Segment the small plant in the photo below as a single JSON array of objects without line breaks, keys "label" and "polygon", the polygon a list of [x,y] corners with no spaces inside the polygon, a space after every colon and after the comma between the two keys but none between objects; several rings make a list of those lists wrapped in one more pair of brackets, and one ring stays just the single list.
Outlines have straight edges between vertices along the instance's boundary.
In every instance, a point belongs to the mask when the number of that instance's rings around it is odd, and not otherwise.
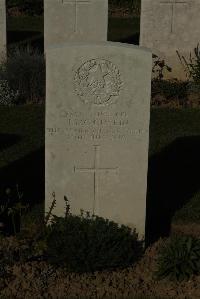
[{"label": "small plant", "polygon": [[[3,253],[3,260],[7,261],[6,263],[12,264],[16,261],[48,261],[53,267],[60,266],[66,270],[80,273],[98,271],[105,269],[110,270],[117,268],[124,268],[131,265],[139,259],[143,252],[143,242],[138,240],[138,236],[135,231],[123,225],[120,228],[117,223],[102,218],[95,215],[90,216],[88,211],[85,216],[83,209],[80,216],[71,215],[67,197],[64,197],[66,207],[65,216],[61,217],[51,214],[56,204],[55,193],[53,193],[53,202],[44,220],[37,226],[37,230],[25,236],[21,233],[17,234],[17,241],[21,244],[19,249],[10,252],[7,260]],[[11,213],[16,213],[14,208]],[[19,205],[18,210],[22,207]]]},{"label": "small plant", "polygon": [[157,55],[154,54],[152,55],[153,59],[153,66],[152,71],[155,76],[154,80],[159,80],[163,79],[164,75],[164,71],[172,72],[170,71],[172,71],[171,67],[170,67],[166,64],[164,60],[160,59]]},{"label": "small plant", "polygon": [[52,215],[51,224],[47,226],[43,236],[46,241],[47,249],[45,253],[50,263],[57,266],[63,266],[66,270],[80,273],[85,272],[91,272],[106,269],[124,268],[132,264],[139,259],[143,251],[142,241],[138,241],[138,236],[135,231],[123,225],[120,227],[115,223],[92,214],[92,217],[88,211],[85,218],[83,209],[80,216],[75,216],[70,214],[68,201],[65,196],[66,208],[66,212],[65,217],[59,217],[55,215]]},{"label": "small plant", "polygon": [[[23,198],[23,193],[19,191],[19,187],[17,183],[16,185],[16,190],[12,190],[9,188],[6,189],[4,196],[5,196],[4,200],[1,200],[2,203],[0,207],[0,220],[3,215],[3,218],[7,217],[7,218],[11,217],[12,225],[12,230],[14,233],[15,236],[16,234],[18,229],[17,229],[16,225],[19,220],[19,226],[21,222],[22,212],[22,211],[26,211],[28,207],[28,203],[27,205],[23,205],[21,202],[22,196]],[[3,225],[2,226],[4,229],[4,225],[3,221],[0,221]],[[11,232],[6,232],[9,233]]]},{"label": "small plant", "polygon": [[[187,98],[189,82],[187,81],[181,81],[176,79],[170,80],[163,79],[164,77],[164,71],[172,72],[171,71],[173,70],[167,65],[166,65],[165,61],[160,59],[158,56],[153,54],[154,62],[152,71],[154,75],[153,79],[152,80],[152,87],[151,91],[152,97],[152,104],[169,104],[171,101],[171,104],[176,105],[186,105],[187,101]],[[158,94],[158,97],[154,97],[157,96]]]},{"label": "small plant", "polygon": [[[27,216],[30,220],[35,223],[34,229],[25,227],[28,230],[21,229],[23,230],[16,234],[16,238],[10,239],[5,238],[0,234],[1,241],[1,245],[3,245],[0,249],[0,265],[12,265],[20,261],[20,262],[37,261],[41,261],[45,260],[44,253],[46,249],[46,241],[44,237],[45,223],[47,223],[47,216],[49,217],[50,213],[45,217],[45,221],[41,221],[40,217],[36,214],[31,215],[30,213],[26,215],[27,214],[22,215],[23,218]],[[20,214],[23,209],[27,211],[27,206],[22,206],[21,203],[17,203],[14,207],[11,198],[12,192],[11,188],[6,190],[7,197],[4,204],[1,207],[2,212],[8,212],[8,207],[12,206],[10,213],[12,216],[16,215],[16,210]],[[16,189],[17,189],[18,198],[21,199],[23,195],[23,193],[19,191],[18,184]],[[52,204],[50,211],[54,207],[55,203],[55,197]],[[34,210],[35,214],[37,212]]]},{"label": "small plant", "polygon": [[17,202],[13,207],[9,208],[8,209],[8,216],[10,216],[11,214],[13,227],[15,236],[17,232],[15,224],[15,217],[13,216],[18,215],[19,215],[20,219],[20,223],[21,223],[22,211],[24,210],[26,211],[28,207],[28,205],[22,205],[22,203],[21,202]]},{"label": "small plant", "polygon": [[40,211],[41,207],[42,206],[37,206],[35,211],[33,208],[32,213],[25,215],[24,215],[23,219],[26,225],[23,228],[18,235],[19,239],[24,239],[28,238],[29,240],[29,249],[28,260],[41,260],[45,259],[45,252],[47,247],[46,242],[46,226],[50,220],[50,218],[52,215],[52,210],[54,209],[56,202],[55,196],[55,192],[52,193],[53,200],[50,208],[45,217],[43,217],[43,212],[41,211],[38,212],[38,208]]},{"label": "small plant", "polygon": [[194,48],[194,56],[192,56],[191,52],[188,61],[182,54],[182,57],[178,51],[176,51],[179,58],[180,62],[183,66],[185,70],[187,76],[190,80],[192,78],[193,81],[199,85],[200,83],[200,53],[199,44],[196,45],[198,46]]},{"label": "small plant", "polygon": [[165,245],[161,247],[158,258],[158,269],[155,273],[155,276],[157,279],[168,278],[171,280],[176,281],[188,280],[192,274],[197,275],[200,273],[200,240],[192,237],[188,236],[175,235],[168,240]]}]

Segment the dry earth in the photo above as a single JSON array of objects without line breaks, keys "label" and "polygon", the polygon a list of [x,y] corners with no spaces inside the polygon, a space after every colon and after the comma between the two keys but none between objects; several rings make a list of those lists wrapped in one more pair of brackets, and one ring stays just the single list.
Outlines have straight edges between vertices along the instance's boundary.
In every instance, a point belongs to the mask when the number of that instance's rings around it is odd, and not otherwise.
[{"label": "dry earth", "polygon": [[[158,296],[162,298],[191,299],[200,299],[200,276],[192,277],[189,281],[180,283],[169,282],[167,279],[159,281],[153,280],[153,274],[156,268],[156,259],[159,246],[166,240],[161,239],[146,250],[145,254],[141,260],[134,266],[123,270],[113,271],[96,272],[92,274],[84,274],[80,275],[74,274],[67,274],[61,269],[54,270],[45,262],[31,262],[22,264],[18,263],[13,266],[7,266],[7,270],[10,274],[8,278],[4,277],[0,278],[0,287],[2,298],[36,298],[85,298],[129,298],[133,299],[135,295],[144,295],[153,297]],[[1,240],[0,249],[5,248],[9,249],[10,246],[19,246],[19,242],[13,237]],[[192,231],[196,228],[193,224],[191,227]],[[24,246],[22,241],[20,246]],[[177,227],[172,229],[176,231]]]}]

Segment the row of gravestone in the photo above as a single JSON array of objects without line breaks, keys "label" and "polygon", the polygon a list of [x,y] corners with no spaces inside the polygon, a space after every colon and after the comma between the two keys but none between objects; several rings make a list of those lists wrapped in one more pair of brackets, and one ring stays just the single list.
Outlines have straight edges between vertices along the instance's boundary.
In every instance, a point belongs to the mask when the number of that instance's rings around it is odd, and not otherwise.
[{"label": "row of gravestone", "polygon": [[[181,79],[185,79],[185,75],[183,67],[181,64],[176,51],[187,58],[200,41],[200,0],[141,0],[140,45],[150,48],[155,54],[164,59],[167,64],[172,67],[172,73],[165,74],[165,78],[169,77]],[[108,15],[108,0],[44,0],[44,26],[45,48],[50,45],[62,43],[68,41],[107,41]],[[0,0],[0,52],[5,51],[6,41],[6,13],[5,4],[6,0]]]},{"label": "row of gravestone", "polygon": [[[107,42],[107,0],[45,0],[45,7],[46,98],[45,170],[46,193],[45,204],[45,212],[49,211],[52,201],[52,194],[55,193],[57,202],[54,211],[56,215],[63,216],[65,211],[64,195],[69,199],[70,209],[73,214],[80,214],[81,209],[136,229],[141,239],[145,234],[146,197],[148,157],[151,82],[152,60],[152,52],[144,48],[125,44]],[[143,11],[148,11],[147,7],[143,5]],[[146,5],[151,1],[143,0]]]}]

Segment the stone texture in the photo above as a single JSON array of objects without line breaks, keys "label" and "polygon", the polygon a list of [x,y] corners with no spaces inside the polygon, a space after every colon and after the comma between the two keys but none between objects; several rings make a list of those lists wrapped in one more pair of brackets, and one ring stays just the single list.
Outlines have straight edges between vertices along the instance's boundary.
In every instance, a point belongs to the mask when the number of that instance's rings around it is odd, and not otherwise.
[{"label": "stone texture", "polygon": [[44,0],[44,30],[45,48],[50,45],[71,41],[107,41],[108,13],[108,0]]},{"label": "stone texture", "polygon": [[52,193],[55,192],[57,203],[53,214],[64,215],[65,207],[64,196],[68,197],[72,214],[80,215],[80,209],[112,220],[122,224],[128,225],[132,228],[136,227],[140,237],[144,236],[145,226],[146,194],[150,104],[150,98],[152,59],[151,52],[145,49],[130,45],[108,42],[87,44],[83,43],[68,43],[61,46],[48,48],[46,52],[47,68],[46,105],[46,213],[49,209],[52,201]]},{"label": "stone texture", "polygon": [[140,45],[150,48],[156,54],[160,57],[165,59],[167,64],[173,68],[172,73],[165,77],[184,79],[185,77],[184,69],[181,64],[176,52],[177,51],[188,58],[190,54],[200,41],[200,0],[142,0],[140,37]]},{"label": "stone texture", "polygon": [[0,59],[5,56],[6,52],[6,5],[5,0],[0,0]]}]

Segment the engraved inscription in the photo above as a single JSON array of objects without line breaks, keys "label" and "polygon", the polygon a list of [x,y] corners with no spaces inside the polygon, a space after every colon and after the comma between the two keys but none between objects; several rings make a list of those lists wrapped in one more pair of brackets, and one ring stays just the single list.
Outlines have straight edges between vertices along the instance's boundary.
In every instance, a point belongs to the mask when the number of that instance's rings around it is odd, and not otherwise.
[{"label": "engraved inscription", "polygon": [[108,168],[102,168],[98,165],[100,165],[100,145],[94,145],[94,158],[93,167],[89,168],[79,168],[75,166],[74,167],[74,172],[91,173],[93,174],[93,187],[94,193],[93,210],[93,214],[95,213],[99,214],[100,210],[99,203],[99,176],[102,172],[103,173],[113,172],[117,174],[118,167],[112,168],[106,167]]},{"label": "engraved inscription", "polygon": [[184,4],[188,4],[188,2],[181,0],[183,1],[179,0],[168,0],[164,1],[161,1],[160,4],[165,5],[170,5],[171,7],[171,14],[170,29],[170,33],[173,33],[174,32],[175,22],[175,13],[176,5]]},{"label": "engraved inscription", "polygon": [[80,111],[69,111],[62,110],[60,113],[60,117],[62,121],[59,126],[54,126],[47,128],[47,133],[51,136],[55,136],[62,135],[65,139],[69,140],[80,141],[116,141],[114,140],[123,141],[127,141],[133,138],[141,138],[141,135],[148,134],[148,130],[144,130],[143,128],[134,128],[130,123],[128,114],[126,111],[110,112],[97,112],[93,114],[84,113]]},{"label": "engraved inscription", "polygon": [[74,33],[76,33],[78,29],[78,9],[79,5],[85,4],[89,4],[88,5],[92,2],[88,0],[62,0],[62,2],[63,4],[74,5],[74,21],[75,19],[74,24]]},{"label": "engraved inscription", "polygon": [[79,67],[74,76],[75,90],[78,96],[79,96],[83,103],[87,103],[97,105],[109,105],[115,103],[118,96],[122,87],[122,82],[121,75],[118,69],[112,62],[102,59],[93,59],[86,62]]}]

